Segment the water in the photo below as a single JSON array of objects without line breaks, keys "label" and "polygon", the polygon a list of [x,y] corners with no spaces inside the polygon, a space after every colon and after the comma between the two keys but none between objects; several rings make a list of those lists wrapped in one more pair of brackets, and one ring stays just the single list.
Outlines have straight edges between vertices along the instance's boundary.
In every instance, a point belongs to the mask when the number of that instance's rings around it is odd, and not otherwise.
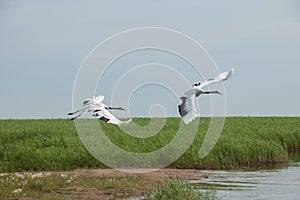
[{"label": "water", "polygon": [[236,200],[245,199],[266,200],[270,199],[275,200],[292,200],[296,200],[300,199],[300,152],[296,152],[290,156],[291,159],[288,166],[284,168],[268,170],[246,171],[203,171],[200,176],[208,177],[197,181],[191,181],[192,184],[198,185],[202,188],[207,189],[214,187],[217,191],[217,196],[221,197],[222,200]]}]

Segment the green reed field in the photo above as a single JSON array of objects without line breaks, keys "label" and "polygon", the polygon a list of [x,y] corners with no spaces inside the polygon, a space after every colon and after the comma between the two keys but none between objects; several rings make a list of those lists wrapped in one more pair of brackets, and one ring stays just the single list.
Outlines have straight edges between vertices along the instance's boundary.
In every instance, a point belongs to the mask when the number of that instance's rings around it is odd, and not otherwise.
[{"label": "green reed field", "polygon": [[[205,158],[201,159],[198,157],[198,153],[209,124],[211,118],[201,118],[198,132],[196,137],[189,149],[178,159],[168,167],[177,168],[212,169],[231,169],[252,166],[266,166],[272,164],[288,162],[288,150],[300,149],[300,117],[226,117],[225,124],[222,133],[217,143],[213,149]],[[84,147],[80,140],[76,130],[74,122],[67,119],[49,119],[45,120],[0,120],[0,172],[32,171],[53,170],[70,170],[80,168],[107,168],[90,154]],[[176,133],[180,123],[180,118],[168,118],[164,127],[159,133],[147,139],[135,138],[124,133],[116,126],[99,121],[105,133],[116,145],[125,150],[133,152],[147,152],[156,150],[164,146],[170,142]],[[144,125],[148,124],[150,120],[146,118],[133,119],[137,124]]]}]

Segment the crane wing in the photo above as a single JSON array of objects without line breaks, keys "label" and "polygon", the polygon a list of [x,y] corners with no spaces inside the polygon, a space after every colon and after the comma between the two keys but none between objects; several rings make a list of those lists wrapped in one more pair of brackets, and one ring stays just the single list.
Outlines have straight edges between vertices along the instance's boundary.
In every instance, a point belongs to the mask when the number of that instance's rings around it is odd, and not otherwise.
[{"label": "crane wing", "polygon": [[194,86],[193,88],[201,89],[202,88],[210,84],[219,82],[227,80],[234,72],[234,68],[233,67],[230,71],[226,72],[224,72],[215,77],[211,79],[208,79],[204,81],[193,85]]},{"label": "crane wing", "polygon": [[100,96],[94,97],[94,102],[95,104],[99,104],[104,100],[104,96],[102,95],[98,95]]},{"label": "crane wing", "polygon": [[95,97],[94,95],[93,99],[87,99],[83,101],[83,106],[89,106],[93,104],[99,104],[104,100],[104,96],[100,95]]},{"label": "crane wing", "polygon": [[109,110],[103,109],[95,109],[94,112],[93,116],[108,123],[114,124],[116,125],[120,125],[125,123],[126,124],[130,122],[131,120],[131,119],[127,121],[122,121],[120,120],[108,111]]},{"label": "crane wing", "polygon": [[88,112],[89,112],[89,106],[87,106],[83,108],[73,112],[68,113],[68,115],[76,115],[74,114],[79,113],[77,115],[72,117],[71,120],[75,120],[76,119],[80,116]]},{"label": "crane wing", "polygon": [[185,95],[180,98],[182,101],[183,102],[179,105],[178,106],[179,113],[181,117],[185,124],[187,124],[191,122],[192,120],[198,116],[198,114],[195,102],[196,95],[196,91],[194,90],[189,90],[184,93],[184,94]]}]

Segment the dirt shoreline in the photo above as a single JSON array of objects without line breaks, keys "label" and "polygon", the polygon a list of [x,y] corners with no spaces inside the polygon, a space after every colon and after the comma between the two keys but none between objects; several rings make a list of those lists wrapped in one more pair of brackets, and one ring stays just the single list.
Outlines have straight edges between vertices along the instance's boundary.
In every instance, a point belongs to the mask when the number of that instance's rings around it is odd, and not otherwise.
[{"label": "dirt shoreline", "polygon": [[[102,187],[103,183],[97,183],[97,185],[89,185],[91,186],[84,185],[72,184],[67,187],[60,188],[49,193],[39,194],[42,196],[30,196],[18,198],[16,199],[45,199],[55,197],[55,198],[62,197],[62,199],[86,199],[90,200],[95,199],[111,200],[118,199],[126,199],[126,198],[143,196],[148,190],[154,190],[163,185],[172,177],[178,177],[189,180],[199,180],[204,178],[200,170],[188,169],[162,169],[156,170],[150,169],[138,170],[131,170],[132,173],[122,171],[114,169],[79,169],[71,171],[49,171],[8,173],[9,174],[14,174],[18,176],[27,175],[34,177],[40,177],[56,175],[63,176],[74,176],[90,178],[105,178],[105,180],[126,180],[125,184],[120,186],[116,185],[115,187]],[[141,172],[147,172],[145,173],[139,173]]]},{"label": "dirt shoreline", "polygon": [[0,174],[0,175],[9,174],[21,174],[26,175],[41,176],[46,175],[44,176],[55,175],[68,175],[89,176],[107,177],[112,176],[142,176],[150,178],[154,180],[163,180],[167,178],[169,178],[170,175],[174,177],[179,177],[191,180],[196,180],[202,178],[200,175],[201,174],[201,170],[189,169],[175,169],[167,168],[165,169],[132,169],[128,170],[106,169],[79,169],[68,171],[40,171],[24,172],[4,173]]},{"label": "dirt shoreline", "polygon": [[170,176],[170,175],[174,177],[179,177],[191,180],[200,179],[200,175],[201,171],[200,170],[188,169],[157,169],[159,170],[151,169],[140,169],[130,170],[130,172],[113,169],[77,169],[77,170],[65,172],[52,172],[55,173],[65,173],[74,175],[93,176],[142,176],[147,177],[153,180],[157,180],[159,181],[164,180]]}]

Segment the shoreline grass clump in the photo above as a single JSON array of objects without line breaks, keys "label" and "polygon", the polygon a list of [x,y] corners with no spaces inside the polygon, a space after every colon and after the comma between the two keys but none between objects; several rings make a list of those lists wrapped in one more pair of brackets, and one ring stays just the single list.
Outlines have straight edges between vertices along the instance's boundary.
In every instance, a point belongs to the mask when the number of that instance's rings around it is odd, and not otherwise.
[{"label": "shoreline grass clump", "polygon": [[[172,168],[213,169],[234,169],[246,167],[265,166],[272,165],[278,163],[286,163],[288,160],[288,151],[300,149],[300,117],[226,117],[225,124],[220,137],[211,152],[205,158],[199,158],[198,153],[206,133],[209,126],[210,118],[200,118],[198,131],[191,145],[183,155],[169,166]],[[71,170],[79,168],[108,168],[87,151],[81,141],[76,130],[74,122],[67,119],[46,119],[44,120],[0,120],[0,172],[33,171],[52,171]],[[181,118],[167,118],[164,126],[157,134],[148,138],[139,138],[131,136],[125,133],[117,126],[99,121],[100,124],[106,135],[114,144],[120,148],[131,152],[142,153],[154,151],[159,149],[165,146],[172,141],[176,134],[181,122]],[[142,126],[148,125],[151,120],[144,118],[137,118],[133,121]],[[152,130],[144,129],[145,133]]]},{"label": "shoreline grass clump", "polygon": [[189,200],[216,200],[221,199],[216,195],[216,191],[214,190],[201,191],[199,187],[192,185],[189,181],[179,177],[170,177],[170,181],[169,179],[163,186],[159,186],[156,190],[152,191],[151,190],[147,192],[144,198],[146,200],[165,200],[169,199],[176,200],[184,200],[182,199]]}]

